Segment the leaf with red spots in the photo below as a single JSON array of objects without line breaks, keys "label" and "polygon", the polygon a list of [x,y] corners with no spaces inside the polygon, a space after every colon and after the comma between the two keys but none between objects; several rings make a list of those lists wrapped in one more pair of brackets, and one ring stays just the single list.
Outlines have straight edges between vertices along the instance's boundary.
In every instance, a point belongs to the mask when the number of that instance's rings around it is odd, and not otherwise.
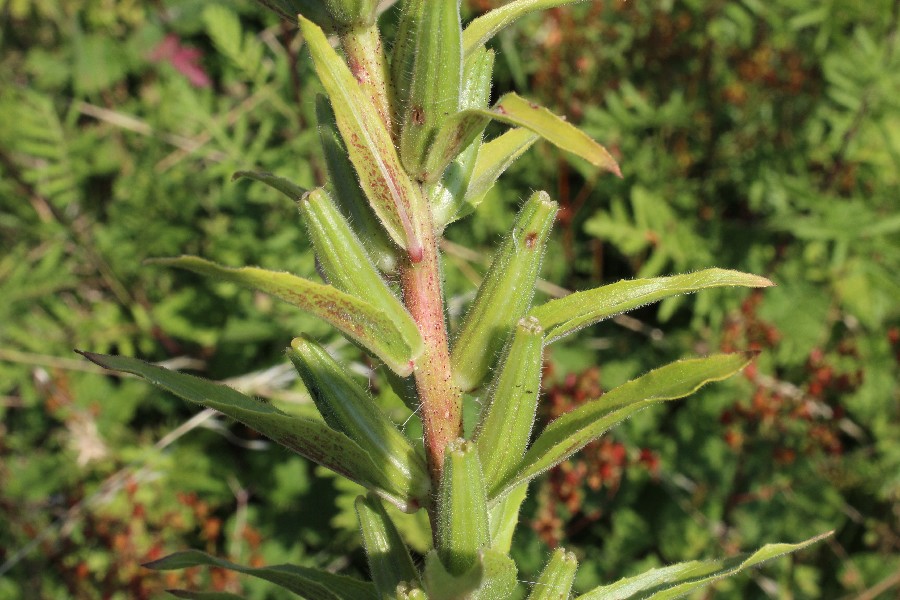
[{"label": "leaf with red spots", "polygon": [[369,350],[398,374],[406,376],[412,372],[412,363],[421,351],[421,341],[407,340],[392,315],[364,300],[330,286],[310,281],[285,272],[270,271],[254,267],[232,268],[221,266],[198,257],[183,256],[169,259],[155,259],[148,262],[186,269],[200,274],[215,277],[270,294],[311,313],[331,324],[355,341]]},{"label": "leaf with red spots", "polygon": [[412,181],[403,168],[389,132],[377,110],[362,90],[347,65],[330,45],[322,29],[300,15],[300,27],[311,53],[316,72],[331,102],[339,130],[343,138],[363,190],[377,216],[393,240],[408,252],[414,263],[420,260],[422,255],[421,226],[417,211],[427,210],[419,186]]},{"label": "leaf with red spots", "polygon": [[411,504],[419,506],[392,482],[381,465],[376,464],[368,454],[346,435],[331,428],[322,421],[290,415],[265,402],[252,398],[224,385],[194,376],[169,370],[138,359],[85,352],[80,353],[89,360],[107,369],[134,374],[183,399],[220,412],[250,427],[289,449],[374,491],[402,509],[411,510]]}]

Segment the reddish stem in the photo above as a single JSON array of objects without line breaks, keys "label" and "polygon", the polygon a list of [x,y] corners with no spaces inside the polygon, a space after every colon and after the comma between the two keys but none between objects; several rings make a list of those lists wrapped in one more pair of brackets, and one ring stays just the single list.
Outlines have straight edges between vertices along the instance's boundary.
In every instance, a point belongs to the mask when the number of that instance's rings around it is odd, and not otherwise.
[{"label": "reddish stem", "polygon": [[452,382],[447,332],[444,316],[439,254],[427,204],[423,208],[426,217],[422,229],[422,251],[421,260],[414,262],[408,260],[403,268],[401,277],[405,303],[418,326],[423,338],[425,349],[421,357],[416,361],[414,375],[421,405],[420,414],[423,424],[426,452],[435,490],[439,486],[443,463],[444,450],[448,442],[460,436],[462,427],[461,392]]}]

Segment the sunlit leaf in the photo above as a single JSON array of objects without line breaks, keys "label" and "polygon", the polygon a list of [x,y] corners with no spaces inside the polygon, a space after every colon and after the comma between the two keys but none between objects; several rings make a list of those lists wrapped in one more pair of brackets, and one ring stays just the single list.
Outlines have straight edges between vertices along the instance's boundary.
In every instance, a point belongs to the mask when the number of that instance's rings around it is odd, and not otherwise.
[{"label": "sunlit leaf", "polygon": [[719,580],[736,574],[777,557],[803,549],[833,534],[829,532],[796,544],[767,544],[755,552],[722,559],[686,562],[651,570],[639,575],[622,579],[613,584],[599,587],[579,597],[575,600],[669,600],[679,598]]},{"label": "sunlit leaf", "polygon": [[309,600],[379,600],[373,584],[344,576],[336,575],[322,570],[286,564],[259,568],[246,567],[196,550],[187,550],[144,564],[145,567],[157,570],[174,570],[200,566],[218,567],[253,576],[273,583]]},{"label": "sunlit leaf", "polygon": [[152,263],[182,268],[204,275],[215,277],[270,294],[311,313],[328,322],[371,351],[397,373],[405,376],[411,373],[413,360],[417,357],[390,316],[369,303],[330,286],[317,283],[283,272],[275,272],[254,267],[232,268],[221,266],[197,257],[184,256],[170,259],[153,259]]},{"label": "sunlit leaf", "polygon": [[382,466],[377,464],[352,440],[344,434],[334,430],[321,421],[289,415],[267,403],[250,397],[224,385],[167,369],[133,358],[82,352],[85,357],[104,368],[138,375],[154,385],[196,404],[216,410],[243,423],[291,450],[369,488],[377,489],[392,502],[408,510],[408,501],[392,490],[384,491],[390,484]]},{"label": "sunlit leaf", "polygon": [[687,274],[649,279],[626,280],[552,300],[531,310],[528,315],[537,318],[546,332],[546,343],[551,343],[582,328],[629,310],[666,298],[710,288],[737,286],[758,288],[772,286],[772,282],[763,277],[731,270],[713,268]]},{"label": "sunlit leaf", "polygon": [[466,56],[478,49],[502,30],[527,14],[537,11],[579,2],[585,0],[516,0],[492,10],[473,20],[467,25],[463,33],[463,51]]},{"label": "sunlit leaf", "polygon": [[499,497],[508,489],[530,479],[561,462],[613,427],[641,410],[655,404],[684,397],[693,393],[705,384],[727,378],[745,367],[756,354],[750,353],[735,353],[678,361],[652,371],[603,394],[600,398],[587,402],[571,412],[565,414],[550,423],[537,438],[523,458],[515,474],[502,485],[496,488],[500,491],[493,497]]}]

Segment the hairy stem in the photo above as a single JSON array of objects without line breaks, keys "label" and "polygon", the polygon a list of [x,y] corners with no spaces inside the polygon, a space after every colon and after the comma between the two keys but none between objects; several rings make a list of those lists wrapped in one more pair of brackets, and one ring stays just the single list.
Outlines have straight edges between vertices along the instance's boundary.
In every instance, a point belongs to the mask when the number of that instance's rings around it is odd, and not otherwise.
[{"label": "hairy stem", "polygon": [[444,451],[447,444],[461,435],[462,414],[460,389],[452,382],[448,341],[444,312],[439,255],[430,214],[427,204],[421,210],[426,218],[422,230],[423,254],[422,260],[417,262],[405,261],[402,271],[402,283],[405,304],[416,322],[424,340],[425,351],[416,362],[414,376],[421,406],[420,411],[425,437],[425,446],[434,487],[438,489],[443,463]]}]

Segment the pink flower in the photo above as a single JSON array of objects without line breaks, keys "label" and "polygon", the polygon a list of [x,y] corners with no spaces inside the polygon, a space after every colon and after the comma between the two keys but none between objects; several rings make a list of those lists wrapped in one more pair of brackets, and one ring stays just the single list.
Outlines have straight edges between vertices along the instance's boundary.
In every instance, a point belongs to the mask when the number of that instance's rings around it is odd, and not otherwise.
[{"label": "pink flower", "polygon": [[179,72],[189,79],[191,84],[196,87],[210,87],[211,79],[199,63],[203,53],[195,48],[182,45],[178,36],[174,34],[168,34],[153,50],[149,56],[150,60],[158,62],[167,61]]}]

